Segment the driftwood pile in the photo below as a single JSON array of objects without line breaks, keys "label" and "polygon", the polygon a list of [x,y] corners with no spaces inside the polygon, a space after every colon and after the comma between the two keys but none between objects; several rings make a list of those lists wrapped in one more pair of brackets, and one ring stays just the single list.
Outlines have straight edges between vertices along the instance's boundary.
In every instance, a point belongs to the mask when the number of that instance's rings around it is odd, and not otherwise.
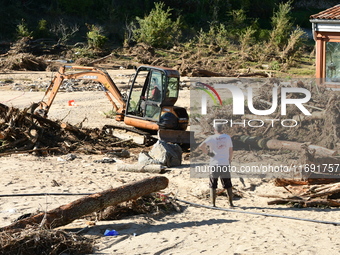
[{"label": "driftwood pile", "polygon": [[176,200],[170,197],[166,194],[158,193],[154,193],[147,195],[143,196],[135,200],[130,200],[124,203],[120,204],[116,206],[110,206],[101,211],[89,216],[85,216],[86,219],[91,220],[98,220],[102,221],[107,220],[117,220],[131,216],[135,215],[146,214],[151,214],[155,215],[160,216],[175,212],[181,212],[181,207]]},{"label": "driftwood pile", "polygon": [[82,123],[76,125],[72,125],[58,121],[53,121],[32,113],[30,108],[22,110],[4,105],[0,103],[0,156],[18,153],[34,153],[38,154],[55,153],[66,154],[72,152],[76,152],[88,154],[102,154],[113,150],[120,146],[127,143],[130,147],[134,147],[134,143],[130,141],[124,141],[112,136],[106,134],[98,129],[90,129],[82,128]]},{"label": "driftwood pile", "polygon": [[19,232],[11,233],[4,232],[0,233],[0,241],[1,254],[7,255],[18,254],[34,255],[39,254],[49,254],[53,255],[64,254],[90,254],[93,252],[94,240],[72,233],[67,232],[60,230],[36,229],[28,228]]},{"label": "driftwood pile", "polygon": [[317,182],[321,183],[321,179],[311,179],[304,181],[284,179],[275,179],[275,185],[283,187],[291,193],[292,195],[288,197],[284,197],[273,200],[268,202],[269,205],[280,204],[292,204],[298,207],[340,207],[340,181],[334,183],[330,183],[337,180],[332,179],[324,179],[323,181],[328,183],[311,185],[311,183]]}]

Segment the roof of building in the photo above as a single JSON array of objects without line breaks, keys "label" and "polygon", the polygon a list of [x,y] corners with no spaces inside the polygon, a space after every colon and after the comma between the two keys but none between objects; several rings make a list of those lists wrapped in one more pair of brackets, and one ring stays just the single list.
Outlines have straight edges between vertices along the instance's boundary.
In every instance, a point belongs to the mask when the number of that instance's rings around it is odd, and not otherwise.
[{"label": "roof of building", "polygon": [[339,4],[335,6],[320,12],[316,14],[310,16],[311,19],[331,20],[340,20],[340,4]]}]

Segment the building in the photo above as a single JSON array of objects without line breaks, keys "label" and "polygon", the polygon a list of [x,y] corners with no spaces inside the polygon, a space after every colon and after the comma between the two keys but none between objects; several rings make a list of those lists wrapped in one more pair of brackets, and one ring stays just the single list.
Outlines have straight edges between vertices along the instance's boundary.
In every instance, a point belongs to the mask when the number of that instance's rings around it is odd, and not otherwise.
[{"label": "building", "polygon": [[325,10],[316,14],[310,16],[310,22],[312,23],[313,37],[316,42],[316,77],[321,84],[336,85],[340,85],[340,4]]}]

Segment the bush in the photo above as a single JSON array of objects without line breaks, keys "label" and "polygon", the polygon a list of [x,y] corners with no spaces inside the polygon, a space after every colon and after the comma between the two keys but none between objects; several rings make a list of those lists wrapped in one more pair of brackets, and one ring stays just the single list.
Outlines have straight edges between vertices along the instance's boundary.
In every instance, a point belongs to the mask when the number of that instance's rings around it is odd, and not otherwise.
[{"label": "bush", "polygon": [[180,18],[173,22],[170,18],[171,14],[170,13],[172,9],[167,7],[167,10],[164,10],[165,4],[161,2],[155,4],[155,8],[151,10],[150,14],[143,19],[136,17],[139,27],[133,31],[134,39],[138,42],[142,42],[149,45],[154,47],[167,48],[174,46],[178,41],[181,34],[180,27]]},{"label": "bush", "polygon": [[269,46],[276,48],[278,50],[282,49],[282,48],[287,42],[289,38],[290,33],[292,30],[293,24],[291,21],[291,15],[290,17],[291,9],[291,1],[287,1],[289,2],[281,4],[280,3],[278,11],[275,12],[272,18],[272,30],[270,34],[270,39]]},{"label": "bush", "polygon": [[28,38],[32,37],[33,32],[28,29],[26,22],[22,19],[21,23],[17,25],[16,34],[17,38],[19,39],[27,37]]},{"label": "bush", "polygon": [[102,36],[102,31],[103,31],[101,27],[93,25],[87,27],[91,31],[87,32],[87,37],[88,45],[93,48],[95,49],[99,49],[103,48],[104,45],[107,40],[107,39],[103,34]]},{"label": "bush", "polygon": [[50,35],[49,31],[47,27],[47,21],[44,19],[40,19],[42,20],[39,20],[37,28],[34,34],[34,38],[48,38]]},{"label": "bush", "polygon": [[225,25],[220,23],[221,24],[210,24],[209,30],[210,31],[206,32],[201,28],[201,29],[195,39],[197,40],[197,45],[200,47],[205,47],[210,45],[214,45],[221,49],[226,50],[227,46],[229,46],[228,35],[229,35]]}]

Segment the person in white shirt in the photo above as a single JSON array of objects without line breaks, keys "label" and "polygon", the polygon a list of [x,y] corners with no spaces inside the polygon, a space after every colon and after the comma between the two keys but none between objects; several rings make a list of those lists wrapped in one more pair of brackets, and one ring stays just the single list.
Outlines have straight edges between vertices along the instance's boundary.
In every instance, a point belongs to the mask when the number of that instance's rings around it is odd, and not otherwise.
[{"label": "person in white shirt", "polygon": [[223,188],[227,190],[228,198],[230,206],[233,207],[233,198],[231,178],[229,169],[233,156],[233,146],[232,141],[229,135],[223,133],[223,125],[221,124],[215,123],[214,130],[215,134],[210,136],[201,143],[199,147],[203,152],[210,156],[210,182],[209,182],[211,202],[215,208],[216,196],[216,191],[218,183],[218,180],[220,177]]}]

